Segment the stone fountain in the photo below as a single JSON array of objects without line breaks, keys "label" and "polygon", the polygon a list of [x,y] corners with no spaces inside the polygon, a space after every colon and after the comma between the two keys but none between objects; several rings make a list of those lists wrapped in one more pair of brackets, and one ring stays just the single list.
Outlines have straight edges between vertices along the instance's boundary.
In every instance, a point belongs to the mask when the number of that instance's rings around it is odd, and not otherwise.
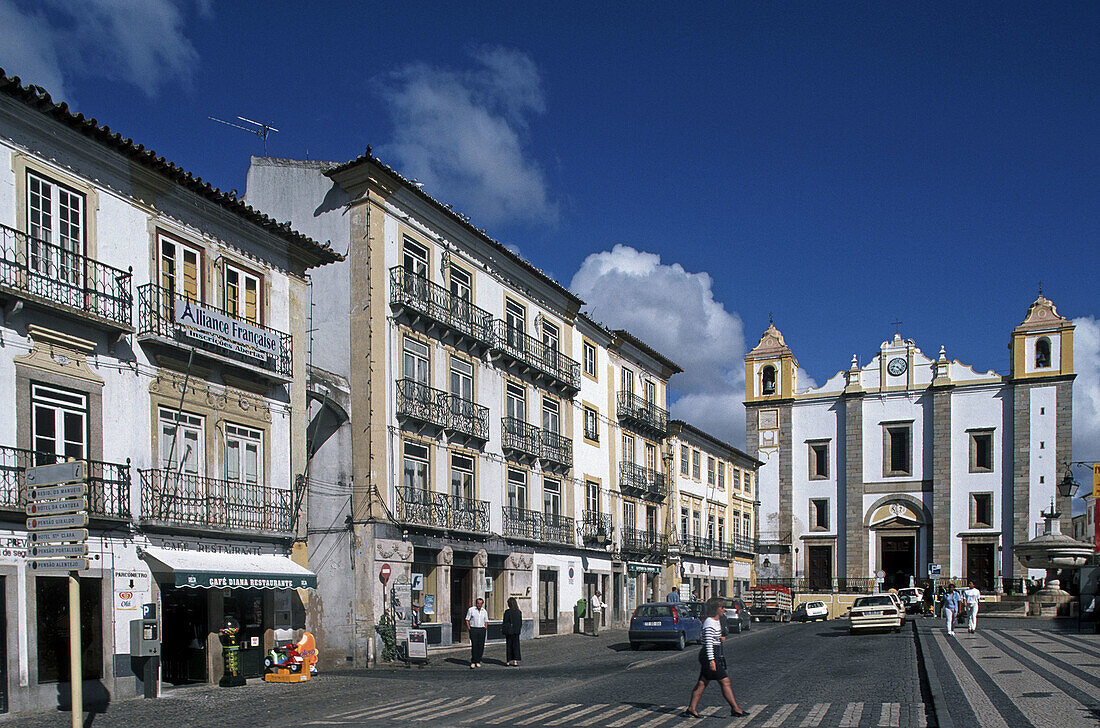
[{"label": "stone fountain", "polygon": [[1042,606],[1056,606],[1058,614],[1068,614],[1074,598],[1062,588],[1058,576],[1058,570],[1079,568],[1088,562],[1094,552],[1093,544],[1078,541],[1061,533],[1060,516],[1052,502],[1049,512],[1040,512],[1045,521],[1044,533],[1030,540],[1015,546],[1013,550],[1016,558],[1027,568],[1044,569],[1048,572],[1045,587],[1029,597],[1029,614],[1038,615]]}]

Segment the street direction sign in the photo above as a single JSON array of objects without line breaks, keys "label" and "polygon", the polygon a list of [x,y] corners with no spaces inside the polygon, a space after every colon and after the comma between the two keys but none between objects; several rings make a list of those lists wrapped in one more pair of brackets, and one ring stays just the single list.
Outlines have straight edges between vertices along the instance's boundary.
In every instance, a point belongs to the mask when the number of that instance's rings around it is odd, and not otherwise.
[{"label": "street direction sign", "polygon": [[33,502],[27,504],[26,509],[26,515],[33,516],[48,514],[78,513],[88,509],[88,503],[85,497],[75,498],[55,501]]},{"label": "street direction sign", "polygon": [[31,544],[37,544],[58,543],[86,541],[89,532],[85,529],[79,528],[77,529],[38,531],[33,531],[29,532],[28,539]]},{"label": "street direction sign", "polygon": [[87,558],[73,558],[69,559],[60,559],[32,560],[28,561],[28,565],[31,570],[39,572],[46,571],[79,571],[88,569],[89,562]]},{"label": "street direction sign", "polygon": [[87,545],[83,543],[74,543],[72,544],[49,545],[43,546],[31,546],[29,550],[30,556],[35,558],[58,557],[77,557],[87,555],[88,551]]},{"label": "street direction sign", "polygon": [[76,513],[69,515],[47,516],[36,516],[27,518],[27,528],[31,531],[40,531],[49,529],[68,528],[80,528],[88,525],[88,517],[86,513]]},{"label": "street direction sign", "polygon": [[85,477],[85,463],[81,461],[72,461],[46,465],[28,467],[25,472],[27,487],[38,487],[83,481]]},{"label": "street direction sign", "polygon": [[85,485],[82,483],[75,484],[45,487],[38,487],[30,489],[28,498],[32,501],[38,501],[52,499],[79,497],[85,495]]}]

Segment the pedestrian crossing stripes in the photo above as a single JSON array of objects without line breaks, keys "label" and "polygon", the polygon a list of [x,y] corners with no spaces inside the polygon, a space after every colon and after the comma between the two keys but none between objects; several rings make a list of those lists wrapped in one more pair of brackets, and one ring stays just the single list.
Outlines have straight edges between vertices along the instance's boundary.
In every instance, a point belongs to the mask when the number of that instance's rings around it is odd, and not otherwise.
[{"label": "pedestrian crossing stripes", "polygon": [[[685,706],[629,703],[602,703],[591,705],[575,703],[530,703],[493,695],[457,697],[430,697],[406,701],[397,701],[336,713],[304,724],[311,726],[353,726],[407,724],[427,724],[445,726],[552,726],[556,728],[682,728],[698,725],[698,719],[683,716]],[[706,728],[901,728],[926,728],[925,704],[851,702],[847,703],[820,702],[741,705],[748,715],[740,718],[731,717],[725,703],[699,708],[700,715],[707,718]]]}]

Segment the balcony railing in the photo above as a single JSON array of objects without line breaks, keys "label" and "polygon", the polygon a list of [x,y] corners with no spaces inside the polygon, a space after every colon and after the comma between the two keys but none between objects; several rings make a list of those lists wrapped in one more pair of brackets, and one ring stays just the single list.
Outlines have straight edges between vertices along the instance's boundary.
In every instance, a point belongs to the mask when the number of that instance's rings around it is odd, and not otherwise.
[{"label": "balcony railing", "polygon": [[653,469],[628,461],[619,461],[619,482],[620,490],[627,491],[645,498],[661,501],[668,495],[668,482],[665,475]]},{"label": "balcony railing", "polygon": [[665,536],[654,531],[639,529],[625,526],[622,531],[621,549],[626,552],[639,553],[651,553],[658,554],[668,552],[669,539]]},{"label": "balcony railing", "polygon": [[[86,462],[88,466],[87,496],[90,516],[126,519],[131,518],[130,497],[131,474],[129,460],[125,465],[92,460]],[[65,459],[53,453],[38,453],[25,449],[10,447],[0,447],[0,508],[24,510],[27,503],[26,468],[33,466],[53,464]]]},{"label": "balcony railing", "polygon": [[569,392],[577,392],[580,387],[580,370],[579,363],[561,353],[557,348],[508,325],[506,321],[498,319],[492,322],[493,330],[493,349],[506,355],[516,362],[530,368],[538,374],[548,378],[553,385]]},{"label": "balcony railing", "polygon": [[733,541],[724,541],[703,536],[686,536],[680,538],[679,545],[681,553],[714,558],[719,558],[729,560],[738,555],[745,556],[750,556],[756,553],[754,540],[735,536]]},{"label": "balcony railing", "polygon": [[450,393],[443,393],[441,399],[441,405],[445,411],[446,423],[444,428],[484,441],[488,441],[488,408]]},{"label": "balcony railing", "polygon": [[668,428],[668,411],[628,391],[620,391],[617,396],[617,414],[620,420],[626,420],[635,425],[663,435],[667,434]]},{"label": "balcony railing", "polygon": [[221,531],[242,530],[289,533],[293,527],[291,490],[266,485],[211,478],[168,470],[140,470],[142,489],[142,521],[161,524],[196,527]]},{"label": "balcony railing", "polygon": [[538,458],[541,454],[541,429],[520,419],[505,416],[502,420],[502,445],[504,449],[510,450],[516,453],[534,458]]},{"label": "balcony railing", "polygon": [[155,337],[184,346],[191,346],[274,373],[287,379],[292,375],[290,335],[251,321],[186,295],[151,284],[139,285],[139,337]]},{"label": "balcony railing", "polygon": [[408,310],[446,327],[455,333],[477,342],[487,348],[492,345],[492,318],[491,314],[441,286],[401,266],[390,268],[390,304],[403,306]]},{"label": "balcony railing", "polygon": [[542,429],[540,433],[540,458],[550,463],[566,468],[572,467],[573,462],[573,444],[570,440],[553,431]]},{"label": "balcony railing", "polygon": [[398,518],[402,523],[443,530],[450,530],[488,534],[490,526],[488,502],[408,487],[399,487],[397,491],[398,499]]},{"label": "balcony railing", "polygon": [[22,232],[0,224],[0,288],[16,296],[58,305],[77,313],[89,316],[124,330],[130,330],[132,304],[131,273],[99,262],[83,254],[34,238]]},{"label": "balcony railing", "polygon": [[585,510],[582,515],[581,532],[582,540],[599,544],[602,533],[603,544],[611,542],[613,537],[613,532],[612,518],[610,514]]},{"label": "balcony railing", "polygon": [[397,413],[399,417],[408,417],[423,422],[435,425],[442,428],[446,422],[446,411],[441,405],[446,393],[412,379],[405,378],[397,380]]},{"label": "balcony railing", "polygon": [[505,536],[566,545],[575,544],[574,519],[562,515],[529,510],[512,506],[503,506],[503,530]]}]

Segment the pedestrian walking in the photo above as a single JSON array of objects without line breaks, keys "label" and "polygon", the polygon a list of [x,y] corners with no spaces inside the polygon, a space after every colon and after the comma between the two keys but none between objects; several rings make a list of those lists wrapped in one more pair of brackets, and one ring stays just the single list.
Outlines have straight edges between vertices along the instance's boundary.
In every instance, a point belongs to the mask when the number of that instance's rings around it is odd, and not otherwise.
[{"label": "pedestrian walking", "polygon": [[723,696],[730,706],[732,717],[743,717],[749,714],[740,710],[733,692],[722,648],[721,621],[725,608],[720,598],[712,597],[705,602],[706,619],[703,626],[703,644],[699,652],[700,673],[696,684],[692,692],[688,708],[684,711],[683,715],[697,718],[701,717],[697,711],[699,701],[709,681],[716,680],[720,683]]},{"label": "pedestrian walking", "polygon": [[972,634],[976,632],[977,617],[979,608],[980,592],[977,588],[973,580],[969,580],[967,589],[963,591],[963,598],[965,599],[967,610],[967,625],[968,633]]},{"label": "pedestrian walking", "polygon": [[507,601],[508,606],[503,615],[502,631],[506,641],[506,666],[518,666],[521,658],[520,647],[520,636],[522,629],[522,615],[515,597],[510,597]]},{"label": "pedestrian walking", "polygon": [[603,609],[604,605],[602,601],[600,591],[595,591],[589,603],[589,607],[592,614],[593,636],[598,636]]},{"label": "pedestrian walking", "polygon": [[481,666],[483,656],[487,629],[488,615],[484,607],[484,602],[483,598],[477,598],[474,606],[470,607],[465,617],[466,625],[471,639],[471,658],[470,665],[471,669]]},{"label": "pedestrian walking", "polygon": [[946,622],[947,634],[954,636],[954,621],[959,608],[960,600],[960,594],[956,591],[953,583],[948,585],[947,590],[943,596],[943,610]]},{"label": "pedestrian walking", "polygon": [[670,592],[667,596],[666,601],[670,603],[678,603],[681,601],[679,592],[678,587],[673,586]]}]

